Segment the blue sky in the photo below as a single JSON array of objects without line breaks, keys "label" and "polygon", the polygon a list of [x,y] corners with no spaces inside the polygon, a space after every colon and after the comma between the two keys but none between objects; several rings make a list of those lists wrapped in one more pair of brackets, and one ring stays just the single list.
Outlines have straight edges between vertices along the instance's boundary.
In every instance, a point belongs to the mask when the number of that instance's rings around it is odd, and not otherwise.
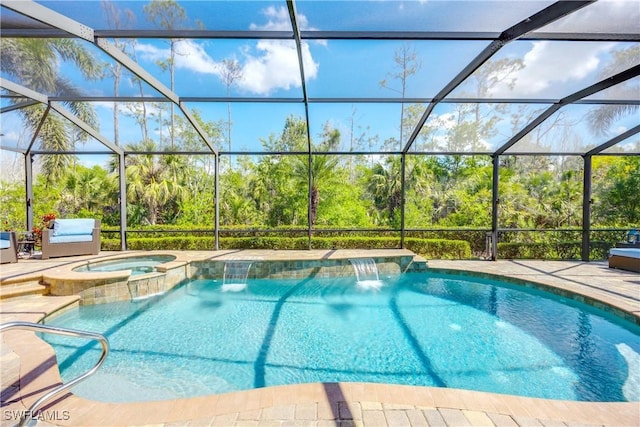
[{"label": "blue sky", "polygon": [[[368,97],[387,98],[399,97],[400,81],[389,76],[400,71],[393,57],[404,45],[416,51],[421,67],[407,82],[405,97],[431,98],[489,43],[485,41],[434,41],[309,40],[303,43],[303,58],[308,95],[312,98]],[[401,1],[301,1],[296,4],[302,30],[441,30],[445,31],[464,30],[499,32],[530,15],[552,1]],[[276,97],[300,99],[302,95],[295,44],[292,40],[241,39],[236,40],[181,40],[177,44],[175,92],[182,97],[199,96],[224,97],[227,89],[221,80],[223,60],[236,60],[243,73],[230,88],[232,97]],[[515,59],[522,60],[523,68],[508,76],[494,76],[500,81],[485,96],[500,98],[558,99],[602,79],[599,71],[611,61],[612,52],[638,43],[517,41],[506,46],[494,56],[493,61]],[[198,17],[207,29],[254,31],[259,30],[291,30],[285,1],[236,1],[206,2],[182,2],[193,28]],[[317,103],[309,106],[312,137],[316,138],[327,121],[342,131],[344,142],[341,149],[347,149],[352,117],[356,120],[355,127],[379,137],[380,147],[384,140],[399,135],[400,104]],[[233,125],[232,150],[261,150],[259,139],[280,133],[287,115],[305,117],[302,103],[234,103],[231,108]],[[607,29],[602,13],[611,14],[620,30],[640,30],[640,10],[627,0],[603,0],[552,26],[559,31],[597,23]],[[160,69],[156,62],[169,58],[168,40],[140,39],[131,49],[140,65],[166,86],[170,86],[169,73]],[[96,29],[107,29],[98,1],[42,1],[43,5],[68,13],[70,17]],[[60,71],[90,95],[113,95],[113,79],[87,84],[71,66],[64,64]],[[445,138],[448,127],[454,122],[455,104],[440,104],[429,121],[439,126],[438,138]],[[207,121],[227,121],[227,104],[187,103],[188,109],[197,109]],[[122,11],[129,10],[136,28],[155,28],[144,17],[142,1],[117,1],[113,4]],[[94,103],[101,120],[100,133],[113,140],[113,103]],[[142,138],[137,126],[124,111],[120,116],[121,143],[137,142]],[[513,134],[506,114],[496,137],[485,142],[488,152],[498,147]],[[18,138],[21,127],[9,115],[3,115],[3,145],[10,145],[11,137]],[[451,97],[471,96],[476,92],[473,78],[451,93]],[[137,95],[137,88],[125,77],[119,87],[119,95]],[[638,124],[638,116],[616,122],[614,131],[623,131]],[[106,64],[114,62],[90,43],[85,44]],[[577,108],[572,119],[579,127],[586,110]],[[635,79],[631,92],[640,95],[640,83]],[[395,91],[379,85],[384,78]],[[157,95],[153,89],[146,88],[145,95]],[[98,147],[95,142],[86,145],[87,150]],[[584,129],[575,132],[584,138]],[[193,6],[204,7],[196,12]]]}]

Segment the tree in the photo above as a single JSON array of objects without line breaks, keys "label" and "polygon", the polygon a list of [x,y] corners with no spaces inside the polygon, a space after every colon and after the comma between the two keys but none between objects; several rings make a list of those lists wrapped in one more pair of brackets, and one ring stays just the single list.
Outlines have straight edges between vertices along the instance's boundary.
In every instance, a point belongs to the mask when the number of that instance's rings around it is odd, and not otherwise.
[{"label": "tree", "polygon": [[238,167],[226,170],[220,179],[221,188],[220,195],[220,217],[222,225],[230,225],[259,226],[263,225],[266,217],[265,212],[259,210],[257,207],[259,203],[257,199],[264,200],[265,189],[258,180],[255,173],[255,166],[247,156],[237,159]]},{"label": "tree", "polygon": [[[409,78],[418,72],[422,65],[421,61],[418,58],[416,50],[410,44],[406,43],[401,46],[394,54],[394,61],[398,70],[394,73],[388,73],[388,77],[399,82],[399,88],[393,88],[385,78],[379,82],[381,87],[391,90],[399,94],[403,100],[406,95],[407,86]],[[399,144],[401,150],[405,141],[404,137],[405,131],[405,106],[403,102],[401,109],[400,125]]]},{"label": "tree", "polygon": [[[320,189],[334,174],[339,161],[339,157],[319,154],[312,154],[309,162],[305,161],[296,163],[296,174],[306,185],[309,177],[308,172],[310,168],[310,186],[311,186],[309,207],[310,211],[310,226],[313,227],[316,221],[320,196]],[[334,149],[340,144],[340,132],[336,129],[331,128],[328,124],[325,124],[323,134],[323,141],[317,147],[312,148],[312,152],[327,151]],[[303,159],[299,156],[298,159]]]},{"label": "tree", "polygon": [[[267,225],[272,226],[302,224],[306,223],[308,208],[308,188],[306,181],[302,184],[295,169],[298,164],[308,161],[308,155],[279,155],[277,156],[262,156],[256,167],[256,180],[252,183],[256,196],[256,208],[266,213]],[[268,139],[262,141],[265,151],[284,152],[308,152],[306,123],[300,117],[288,116],[280,135],[270,135]]]},{"label": "tree", "polygon": [[310,208],[310,226],[314,226],[317,218],[318,206],[320,199],[320,189],[322,185],[332,177],[338,164],[339,159],[335,156],[319,154],[313,154],[309,165],[305,157],[299,156],[295,157],[296,161],[294,165],[295,174],[303,185],[307,185],[309,167],[310,164],[311,175]]},{"label": "tree", "polygon": [[98,165],[88,168],[78,164],[74,169],[67,174],[59,200],[56,205],[56,210],[62,216],[91,215],[98,214],[100,219],[103,215],[112,215],[116,214],[118,203],[117,205],[118,190],[117,181],[108,176],[107,171]]},{"label": "tree", "polygon": [[[136,18],[131,10],[126,9],[123,17],[120,11],[112,1],[106,0],[102,0],[101,4],[108,27],[117,29],[127,27],[129,23]],[[118,96],[123,67],[120,62],[116,61],[107,68],[114,77],[114,97]],[[130,56],[135,57],[134,40],[129,40],[116,38],[113,42],[116,48],[124,52]],[[119,135],[119,122],[120,106],[119,102],[114,101],[113,119],[114,121],[114,143],[120,146]],[[140,79],[136,78],[138,86],[142,86]],[[147,134],[143,134],[143,139],[147,138]],[[141,107],[144,109],[144,102]]]},{"label": "tree", "polygon": [[376,209],[387,212],[385,220],[388,225],[398,227],[400,218],[398,217],[397,212],[401,205],[402,196],[401,181],[401,160],[399,156],[387,156],[383,162],[376,163],[371,170],[368,178],[367,189],[372,196]]},{"label": "tree", "polygon": [[[65,96],[69,98],[82,95],[81,90],[75,87],[69,80],[62,77],[59,72],[62,61],[74,64],[86,79],[92,80],[101,76],[102,65],[75,40],[62,38],[58,39],[12,38],[2,37],[0,41],[0,61],[3,72],[14,78],[16,82],[40,93],[51,96]],[[39,138],[42,149],[57,151],[73,151],[74,140],[84,140],[86,136],[83,131],[67,123],[65,119],[50,113],[40,130]],[[68,155],[52,155],[44,157],[43,170],[49,183],[62,177],[72,161],[72,157]],[[75,101],[65,101],[66,107],[80,119],[94,128],[98,128],[96,114],[89,104]],[[34,134],[45,110],[41,104],[20,109],[26,127]]]},{"label": "tree", "polygon": [[24,191],[23,184],[18,182],[10,182],[0,181],[0,218],[2,218],[2,223],[1,225],[2,231],[21,230],[25,228],[26,208],[24,201]]},{"label": "tree", "polygon": [[[225,84],[227,97],[230,97],[230,91],[231,87],[237,80],[242,78],[243,72],[242,68],[236,59],[224,59],[222,64],[221,73],[221,78],[224,84]],[[231,112],[231,103],[227,101],[227,139],[229,150],[230,152],[232,150],[231,129],[232,129]]]},{"label": "tree", "polygon": [[263,156],[257,164],[255,179],[251,184],[254,191],[257,211],[264,211],[267,226],[274,227],[285,225],[303,225],[307,223],[308,203],[308,188],[305,184],[301,189],[300,181],[297,177],[294,165],[307,160],[306,155],[280,155],[276,156]]},{"label": "tree", "polygon": [[[187,28],[188,18],[184,9],[174,0],[151,0],[151,2],[143,7],[144,12],[146,13],[149,20],[163,29],[172,30]],[[169,70],[170,76],[170,88],[173,92],[175,85],[175,60],[177,52],[177,45],[181,40],[172,38],[170,41],[170,57],[165,61],[159,61],[158,64],[163,70]],[[173,150],[175,143],[175,131],[174,127],[175,113],[175,106],[171,102],[170,111],[170,145]],[[197,25],[201,26],[200,22],[196,21]],[[160,119],[160,127],[163,123]]]},{"label": "tree", "polygon": [[[145,210],[147,222],[152,225],[156,224],[163,216],[169,218],[174,216],[170,210],[165,208],[173,201],[180,200],[184,195],[184,188],[178,176],[182,168],[180,162],[179,156],[169,154],[165,155],[139,154],[127,156],[126,176],[127,182],[127,195],[132,205],[141,205]],[[127,147],[128,151],[154,152],[158,150],[154,142],[147,141],[137,145],[131,145]]]},{"label": "tree", "polygon": [[307,130],[305,121],[302,118],[291,115],[286,118],[282,133],[277,137],[271,134],[267,140],[260,140],[266,152],[267,151],[280,152],[308,151],[307,138]]},{"label": "tree", "polygon": [[[442,128],[446,130],[443,140],[444,144],[438,147],[445,151],[468,152],[478,152],[487,151],[486,142],[497,133],[496,127],[508,111],[508,105],[497,103],[486,106],[480,103],[468,103],[466,104],[456,104],[451,113],[438,118],[431,128],[424,129],[423,133],[438,131]],[[515,73],[523,68],[522,60],[505,58],[497,60],[491,60],[475,71],[469,79],[469,85],[460,93],[460,97],[485,98],[490,97],[492,89],[499,84],[504,84],[511,88],[515,83]]]},{"label": "tree", "polygon": [[605,226],[637,226],[640,222],[640,200],[638,196],[638,189],[640,189],[640,156],[608,157],[599,157],[594,157],[593,168],[594,172],[593,183],[593,194],[595,202],[593,206],[593,222],[598,225]]},{"label": "tree", "polygon": [[435,174],[431,167],[431,158],[424,156],[412,156],[408,155],[406,156],[405,203],[405,225],[410,228],[425,227],[432,225],[432,219],[435,196],[437,191]]},{"label": "tree", "polygon": [[[607,134],[615,120],[632,114],[638,110],[639,106],[636,104],[621,104],[617,105],[601,105],[591,110],[588,114],[587,123],[594,134],[598,136],[602,136]],[[640,45],[635,44],[627,49],[621,49],[614,52],[612,61],[607,67],[603,68],[600,74],[600,78],[606,78],[622,70],[630,68],[640,63]],[[618,97],[622,98],[637,99],[638,87],[637,79],[631,79],[624,83],[615,86],[607,90],[612,92]]]}]

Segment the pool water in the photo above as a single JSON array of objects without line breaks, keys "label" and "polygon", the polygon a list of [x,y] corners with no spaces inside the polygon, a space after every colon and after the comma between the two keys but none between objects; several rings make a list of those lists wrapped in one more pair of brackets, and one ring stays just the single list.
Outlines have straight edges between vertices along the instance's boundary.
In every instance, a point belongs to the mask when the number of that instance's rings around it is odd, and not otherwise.
[{"label": "pool water", "polygon": [[177,258],[172,255],[154,255],[136,256],[96,262],[91,262],[85,265],[76,268],[72,271],[81,272],[106,272],[126,270],[131,270],[131,275],[138,275],[153,272],[157,265],[175,260]]},{"label": "pool water", "polygon": [[[222,291],[222,281],[194,280],[164,295],[140,302],[122,302],[81,307],[48,323],[107,334],[112,348],[107,360],[95,376],[73,388],[79,396],[105,401],[142,401],[206,395],[281,384],[346,381],[376,382],[459,388],[544,398],[589,401],[615,401],[640,400],[640,327],[588,306],[531,289],[484,279],[449,274],[413,273],[385,279],[380,289],[356,286],[355,279],[251,280],[241,292]],[[98,346],[67,337],[45,336],[54,346],[65,382],[91,367],[99,356]]]}]

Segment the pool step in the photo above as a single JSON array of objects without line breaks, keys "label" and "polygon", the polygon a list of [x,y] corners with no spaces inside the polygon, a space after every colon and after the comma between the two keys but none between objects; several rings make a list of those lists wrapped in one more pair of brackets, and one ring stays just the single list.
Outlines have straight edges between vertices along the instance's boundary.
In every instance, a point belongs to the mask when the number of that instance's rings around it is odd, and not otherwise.
[{"label": "pool step", "polygon": [[34,282],[25,282],[21,283],[17,283],[4,285],[0,286],[0,300],[12,298],[29,295],[44,295],[48,294],[48,289],[47,287]]}]

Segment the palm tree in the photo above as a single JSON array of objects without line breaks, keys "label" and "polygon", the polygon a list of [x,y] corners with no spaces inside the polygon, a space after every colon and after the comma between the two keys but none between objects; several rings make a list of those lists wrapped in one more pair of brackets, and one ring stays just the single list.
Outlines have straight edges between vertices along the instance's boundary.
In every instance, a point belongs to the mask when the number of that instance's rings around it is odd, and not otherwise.
[{"label": "palm tree", "polygon": [[[179,168],[176,164],[176,156],[159,156],[151,154],[140,154],[127,156],[128,163],[126,168],[127,188],[128,199],[137,201],[145,207],[148,224],[157,224],[160,214],[170,201],[179,199],[183,196],[184,188],[181,184],[176,173]],[[129,146],[128,150],[132,151],[153,152],[157,150],[155,143],[151,141],[146,141],[138,146]]]},{"label": "palm tree", "polygon": [[[295,156],[294,170],[297,177],[303,182],[303,186],[308,185],[309,179],[309,168],[310,170],[310,184],[311,188],[309,206],[310,224],[311,228],[315,225],[320,197],[320,187],[332,177],[335,175],[335,171],[340,159],[335,156],[316,153],[321,152],[325,152],[335,149],[339,146],[341,136],[340,131],[331,127],[328,123],[323,126],[322,141],[312,150],[317,154],[312,154],[310,159],[306,156]],[[306,131],[306,124],[302,123],[301,128]]]},{"label": "palm tree", "polygon": [[[310,210],[310,222],[312,227],[315,225],[320,197],[320,186],[333,176],[339,160],[336,156],[313,154],[311,158],[310,168],[311,172]],[[294,165],[295,175],[302,181],[307,182],[308,178],[308,164],[306,156],[295,156],[296,161]]]},{"label": "palm tree", "polygon": [[[71,39],[36,39],[28,38],[18,39],[5,37],[0,39],[0,62],[3,72],[14,78],[16,82],[37,92],[50,96],[63,96],[71,97],[81,95],[81,91],[59,74],[60,62],[70,62],[76,65],[86,79],[95,79],[100,77],[102,67],[94,57],[76,41]],[[71,151],[73,147],[73,141],[86,138],[83,132],[66,125],[66,121],[55,115],[49,115],[39,133],[41,146],[44,150]],[[61,178],[72,161],[72,157],[66,155],[46,156],[42,165],[48,182]],[[91,126],[97,127],[97,120],[95,112],[88,104],[69,100],[66,105],[72,113]],[[20,109],[26,127],[34,133],[44,113],[45,106],[37,105]],[[72,129],[77,133],[73,135]]]},{"label": "palm tree", "polygon": [[381,211],[387,211],[387,219],[389,224],[394,224],[396,217],[396,210],[401,207],[402,196],[401,167],[401,160],[399,156],[386,157],[385,164],[379,162],[374,165],[367,186],[369,191],[373,196],[374,205]]},{"label": "palm tree", "polygon": [[[588,114],[588,118],[587,122],[595,135],[600,136],[606,135],[614,121],[638,111],[639,106],[636,104],[631,104],[609,105],[601,105],[591,110]],[[638,64],[640,60],[640,46],[634,45],[632,47],[614,52],[613,61],[601,71],[601,77],[604,78],[631,67]],[[607,90],[620,98],[625,98],[631,95],[628,99],[633,99],[638,89],[635,79],[622,84],[617,85]]]},{"label": "palm tree", "polygon": [[67,174],[64,189],[62,190],[60,199],[57,210],[63,215],[70,214],[76,214],[82,211],[91,212],[100,212],[104,213],[110,210],[113,205],[117,206],[117,182],[109,177],[106,170],[98,166],[89,168],[80,165]]}]

